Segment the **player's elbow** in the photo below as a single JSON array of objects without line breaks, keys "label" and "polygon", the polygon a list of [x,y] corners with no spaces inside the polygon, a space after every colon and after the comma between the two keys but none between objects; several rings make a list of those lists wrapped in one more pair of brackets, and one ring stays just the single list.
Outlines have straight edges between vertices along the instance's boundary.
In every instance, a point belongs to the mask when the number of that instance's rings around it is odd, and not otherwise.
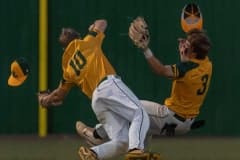
[{"label": "player's elbow", "polygon": [[173,73],[170,67],[168,66],[170,65],[164,65],[166,66],[159,67],[157,71],[156,69],[156,74],[161,75],[159,76],[163,76],[169,78],[173,77]]}]

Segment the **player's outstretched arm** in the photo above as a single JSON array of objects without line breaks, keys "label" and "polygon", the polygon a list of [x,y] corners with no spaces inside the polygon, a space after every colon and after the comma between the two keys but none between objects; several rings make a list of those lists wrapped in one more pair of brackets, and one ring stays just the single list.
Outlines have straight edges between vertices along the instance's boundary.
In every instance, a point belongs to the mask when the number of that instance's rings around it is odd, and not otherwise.
[{"label": "player's outstretched arm", "polygon": [[58,106],[62,104],[64,99],[68,92],[69,91],[64,90],[59,87],[58,88],[49,93],[38,93],[38,98],[39,104],[43,106],[44,107],[54,106]]},{"label": "player's outstretched arm", "polygon": [[173,77],[173,73],[170,65],[163,65],[153,54],[148,45],[150,41],[150,35],[148,25],[144,18],[142,17],[137,17],[137,18],[133,20],[129,27],[129,31],[128,34],[130,38],[134,44],[136,46],[142,50],[150,66],[155,73],[159,75],[171,78]]},{"label": "player's outstretched arm", "polygon": [[148,63],[154,72],[159,75],[164,76],[168,78],[173,78],[174,75],[172,69],[170,65],[166,65],[162,64],[160,60],[155,57],[150,48],[148,48],[142,52],[144,53],[144,54],[148,62]]}]

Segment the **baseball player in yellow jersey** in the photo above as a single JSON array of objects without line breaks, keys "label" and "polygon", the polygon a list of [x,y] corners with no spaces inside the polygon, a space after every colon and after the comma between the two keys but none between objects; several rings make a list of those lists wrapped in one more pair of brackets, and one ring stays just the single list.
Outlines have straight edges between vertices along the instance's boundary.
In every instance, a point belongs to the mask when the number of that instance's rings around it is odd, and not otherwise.
[{"label": "baseball player in yellow jersey", "polygon": [[104,55],[101,47],[104,37],[105,37],[104,32],[107,26],[106,20],[96,20],[89,28],[89,33],[82,39],[80,39],[79,33],[70,28],[63,29],[59,39],[64,48],[64,52],[62,58],[63,79],[58,87],[50,93],[39,94],[38,100],[41,105],[46,107],[55,106],[62,104],[64,98],[73,86],[76,86],[92,100],[92,108],[95,113],[97,118],[104,128],[105,129],[110,140],[106,143],[91,148],[81,147],[80,146],[79,153],[81,160],[88,160],[107,159],[127,152],[141,155],[144,151],[144,141],[149,125],[149,119],[147,114],[139,100],[117,75],[113,67]]},{"label": "baseball player in yellow jersey", "polygon": [[[179,44],[180,62],[172,65],[164,65],[153,55],[152,51],[148,48],[144,50],[144,54],[150,66],[155,72],[157,74],[168,78],[172,80],[172,89],[170,97],[166,99],[163,105],[155,102],[141,100],[141,101],[150,118],[150,123],[149,134],[159,136],[166,135],[170,136],[175,135],[180,135],[185,134],[195,127],[195,118],[199,115],[200,109],[207,93],[212,74],[212,64],[207,55],[210,48],[210,42],[208,37],[204,31],[196,29],[193,29],[187,33],[186,39],[179,39]],[[99,125],[94,129],[87,126],[79,120],[76,124],[76,129],[79,135],[86,139],[90,145],[93,145],[101,143],[107,139],[104,129]]]},{"label": "baseball player in yellow jersey", "polygon": [[[146,59],[150,66],[156,74],[166,77],[172,80],[172,89],[170,97],[165,100],[164,105],[158,105],[158,107],[151,107],[145,108],[150,116],[153,115],[153,121],[156,121],[150,126],[154,125],[158,126],[158,129],[153,132],[159,133],[159,128],[162,133],[163,133],[173,129],[176,133],[181,134],[185,133],[190,130],[190,128],[195,119],[200,113],[200,108],[203,103],[208,90],[212,74],[212,64],[208,57],[208,53],[210,48],[210,41],[206,33],[202,30],[197,29],[193,29],[186,33],[186,39],[178,39],[179,43],[180,63],[175,64],[171,65],[164,65],[153,55],[152,51],[148,48],[145,49],[144,52]],[[145,106],[152,106],[150,101],[149,104],[145,104]],[[160,122],[156,122],[157,120]]]}]

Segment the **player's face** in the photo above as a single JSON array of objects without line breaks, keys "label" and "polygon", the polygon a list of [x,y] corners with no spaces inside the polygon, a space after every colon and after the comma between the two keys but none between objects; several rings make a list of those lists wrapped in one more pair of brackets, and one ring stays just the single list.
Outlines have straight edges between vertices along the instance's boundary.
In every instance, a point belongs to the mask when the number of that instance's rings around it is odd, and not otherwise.
[{"label": "player's face", "polygon": [[188,60],[188,53],[190,48],[190,44],[188,40],[183,38],[180,38],[178,39],[179,43],[179,47],[178,45],[180,56],[181,61],[183,62]]}]

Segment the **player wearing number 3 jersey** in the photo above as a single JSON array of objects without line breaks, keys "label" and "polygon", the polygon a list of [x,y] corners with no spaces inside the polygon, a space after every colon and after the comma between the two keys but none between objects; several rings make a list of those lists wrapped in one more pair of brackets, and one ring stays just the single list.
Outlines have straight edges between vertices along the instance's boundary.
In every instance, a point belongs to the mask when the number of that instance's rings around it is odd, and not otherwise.
[{"label": "player wearing number 3 jersey", "polygon": [[[157,108],[153,106],[151,108],[151,103],[144,104],[145,108],[150,116],[151,126],[157,126],[155,130],[157,134],[157,128],[161,130],[160,134],[164,133],[164,132],[168,134],[172,130],[179,134],[183,134],[188,132],[195,118],[199,115],[201,107],[204,101],[209,87],[212,74],[212,62],[209,60],[208,55],[210,48],[210,41],[206,33],[202,30],[197,29],[193,29],[186,33],[186,39],[178,38],[179,44],[178,49],[179,47],[180,62],[176,64],[172,65],[164,65],[153,55],[152,51],[148,48],[145,50],[143,52],[149,65],[156,74],[166,77],[172,80],[172,88],[171,92],[170,97],[165,100],[164,105],[158,105],[161,106]],[[164,110],[168,110],[164,117],[159,116],[164,114]],[[153,127],[150,127],[150,131]]]},{"label": "player wearing number 3 jersey", "polygon": [[103,53],[102,48],[102,44],[104,37],[104,32],[107,26],[106,20],[96,20],[89,28],[89,32],[82,40],[78,34],[74,29],[68,28],[63,29],[59,39],[64,49],[64,53],[62,59],[63,79],[58,88],[52,91],[51,93],[39,94],[39,103],[44,107],[61,105],[64,98],[73,86],[76,86],[92,100],[92,108],[97,118],[104,128],[110,140],[110,141],[97,146],[91,147],[93,148],[80,147],[79,151],[79,155],[82,160],[87,160],[108,159],[127,152],[136,154],[140,156],[144,153],[144,141],[149,125],[149,118],[141,103],[131,90],[127,87],[116,73],[114,69]]},{"label": "player wearing number 3 jersey", "polygon": [[200,108],[203,102],[208,89],[212,73],[212,65],[208,57],[205,58],[201,60],[197,59],[191,59],[191,61],[187,62],[183,62],[178,64],[172,65],[173,73],[174,73],[176,78],[173,80],[171,96],[165,100],[165,105],[173,111],[177,112],[181,117],[188,118],[195,118],[199,113]]}]

